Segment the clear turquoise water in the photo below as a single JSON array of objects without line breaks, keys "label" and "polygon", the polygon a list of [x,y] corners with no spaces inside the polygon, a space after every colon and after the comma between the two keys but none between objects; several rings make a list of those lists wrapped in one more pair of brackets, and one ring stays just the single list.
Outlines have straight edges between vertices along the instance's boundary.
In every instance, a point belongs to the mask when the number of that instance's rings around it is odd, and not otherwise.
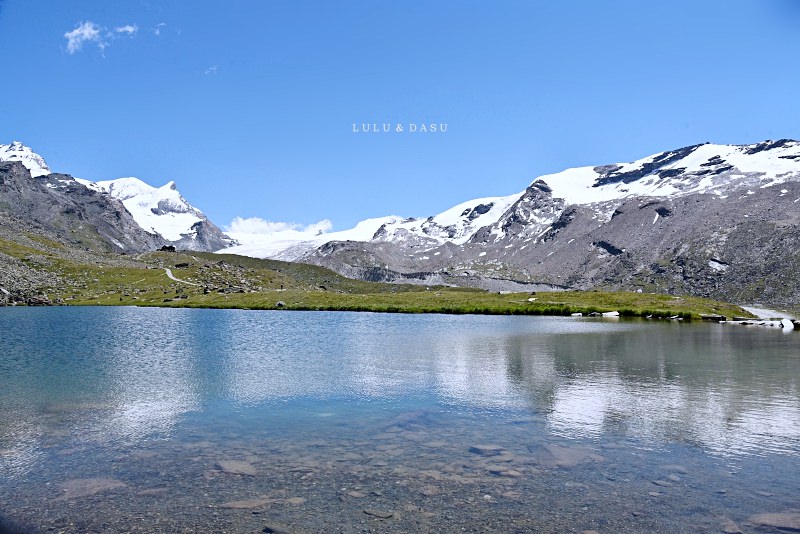
[{"label": "clear turquoise water", "polygon": [[[725,325],[609,321],[598,319],[116,308],[0,308],[0,516],[22,528],[74,532],[173,531],[256,532],[273,523],[295,532],[429,531],[568,532],[717,531],[732,521],[747,531],[755,514],[800,509],[800,335]],[[232,459],[249,468],[252,474],[237,474],[223,468]],[[393,513],[389,519],[367,514],[364,509]]]}]

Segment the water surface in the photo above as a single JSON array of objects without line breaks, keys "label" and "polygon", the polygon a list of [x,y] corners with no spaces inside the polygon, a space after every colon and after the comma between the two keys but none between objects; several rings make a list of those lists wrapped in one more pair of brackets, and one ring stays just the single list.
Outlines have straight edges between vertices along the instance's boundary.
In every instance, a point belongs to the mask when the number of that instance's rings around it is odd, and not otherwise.
[{"label": "water surface", "polygon": [[567,318],[116,308],[0,308],[0,515],[26,528],[69,532],[176,531],[261,532],[266,525],[294,532],[450,532],[567,532],[718,531],[733,524],[744,530],[760,528],[752,515],[800,508],[800,335],[725,325]]}]

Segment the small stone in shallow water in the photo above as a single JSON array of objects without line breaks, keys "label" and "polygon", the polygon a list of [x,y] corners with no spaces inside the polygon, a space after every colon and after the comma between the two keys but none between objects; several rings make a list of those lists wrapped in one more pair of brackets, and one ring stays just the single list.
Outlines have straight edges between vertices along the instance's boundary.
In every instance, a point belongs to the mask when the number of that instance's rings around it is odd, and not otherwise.
[{"label": "small stone in shallow water", "polygon": [[545,467],[571,468],[585,462],[600,462],[604,460],[603,457],[595,453],[589,447],[576,446],[568,447],[556,445],[547,445],[535,449],[534,454],[536,462]]},{"label": "small stone in shallow water", "polygon": [[684,474],[688,474],[688,469],[685,467],[681,465],[663,465],[659,467],[664,470],[677,472],[678,473]]},{"label": "small stone in shallow water", "polygon": [[228,502],[221,505],[221,508],[238,509],[249,509],[265,507],[276,501],[276,500],[265,497],[254,499]]},{"label": "small stone in shallow water", "polygon": [[431,496],[436,495],[440,493],[439,489],[433,486],[424,486],[424,487],[420,489],[420,494],[424,495],[425,496]]},{"label": "small stone in shallow water", "polygon": [[494,456],[499,455],[505,452],[505,448],[501,446],[489,444],[490,445],[474,445],[469,448],[469,452],[483,456]]},{"label": "small stone in shallow water", "polygon": [[376,517],[383,519],[387,519],[394,516],[394,512],[390,511],[386,511],[370,509],[364,509],[363,512],[364,514]]},{"label": "small stone in shallow water", "polygon": [[274,524],[270,524],[265,526],[262,532],[266,534],[290,534],[290,531],[285,527],[281,525]]},{"label": "small stone in shallow water", "polygon": [[720,529],[723,534],[743,534],[743,532],[736,523],[729,519],[725,519],[722,524]]},{"label": "small stone in shallow water", "polygon": [[260,508],[276,504],[288,504],[296,506],[303,505],[306,501],[306,499],[302,497],[278,498],[270,498],[266,496],[256,498],[247,500],[233,501],[220,505],[221,508],[236,509],[249,509]]}]

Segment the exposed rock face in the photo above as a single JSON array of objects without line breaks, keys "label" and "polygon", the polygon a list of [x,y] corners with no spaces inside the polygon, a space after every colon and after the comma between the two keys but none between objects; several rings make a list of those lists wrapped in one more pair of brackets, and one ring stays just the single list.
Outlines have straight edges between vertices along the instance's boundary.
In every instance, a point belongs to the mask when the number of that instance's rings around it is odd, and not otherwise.
[{"label": "exposed rock face", "polygon": [[[153,187],[134,177],[97,182],[81,179],[75,179],[68,175],[53,174],[43,158],[21,143],[16,141],[8,145],[0,145],[0,162],[18,162],[28,169],[35,182],[49,188],[52,193],[58,192],[61,197],[69,197],[91,216],[89,223],[98,228],[102,237],[107,240],[113,250],[147,250],[153,247],[137,244],[141,239],[134,237],[131,243],[119,239],[115,233],[106,231],[108,224],[96,224],[104,217],[112,226],[118,218],[126,227],[120,231],[128,232],[127,224],[131,218],[145,234],[155,235],[155,241],[168,242],[181,249],[211,251],[235,245],[235,241],[227,236],[202,213],[183,198],[172,181],[159,188]],[[117,217],[115,211],[128,211],[128,217]],[[34,215],[40,219],[43,215],[39,209]],[[85,197],[94,197],[92,202],[84,202]],[[6,199],[12,203],[17,197],[12,196]],[[30,201],[41,200],[29,196]],[[18,211],[10,215],[20,215]]]},{"label": "exposed rock face", "polygon": [[232,245],[236,242],[227,236],[215,225],[203,215],[203,219],[198,221],[192,225],[189,232],[178,240],[173,242],[177,249],[207,251],[216,251]]},{"label": "exposed rock face", "polygon": [[28,169],[20,162],[0,162],[0,211],[7,216],[62,238],[71,243],[92,250],[131,252],[154,249],[164,244],[164,240],[160,237],[142,230],[121,202],[105,194],[89,189],[68,175],[52,174],[32,177]]}]

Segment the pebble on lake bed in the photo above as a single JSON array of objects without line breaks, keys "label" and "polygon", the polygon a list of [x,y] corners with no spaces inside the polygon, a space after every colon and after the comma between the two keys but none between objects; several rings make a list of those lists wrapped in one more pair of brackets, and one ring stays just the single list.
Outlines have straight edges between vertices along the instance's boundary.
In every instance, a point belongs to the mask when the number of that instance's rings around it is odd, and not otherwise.
[{"label": "pebble on lake bed", "polygon": [[595,453],[592,449],[582,446],[572,446],[568,447],[557,445],[545,445],[537,448],[534,452],[535,461],[544,467],[548,467],[569,468],[585,462],[598,462],[605,461],[603,457]]},{"label": "pebble on lake bed", "polygon": [[724,534],[743,534],[743,532],[736,523],[729,519],[725,519],[721,526],[721,532]]},{"label": "pebble on lake bed", "polygon": [[469,452],[483,456],[493,456],[502,454],[506,450],[504,447],[497,445],[493,445],[474,445],[469,448]]},{"label": "pebble on lake bed", "polygon": [[363,512],[364,514],[376,517],[383,519],[387,519],[392,518],[395,514],[391,511],[385,511],[370,509],[364,509]]},{"label": "pebble on lake bed", "polygon": [[306,499],[302,497],[276,498],[272,498],[265,496],[247,500],[227,502],[219,506],[222,508],[237,509],[251,509],[260,508],[276,504],[287,504],[295,506],[299,506],[305,503]]}]

